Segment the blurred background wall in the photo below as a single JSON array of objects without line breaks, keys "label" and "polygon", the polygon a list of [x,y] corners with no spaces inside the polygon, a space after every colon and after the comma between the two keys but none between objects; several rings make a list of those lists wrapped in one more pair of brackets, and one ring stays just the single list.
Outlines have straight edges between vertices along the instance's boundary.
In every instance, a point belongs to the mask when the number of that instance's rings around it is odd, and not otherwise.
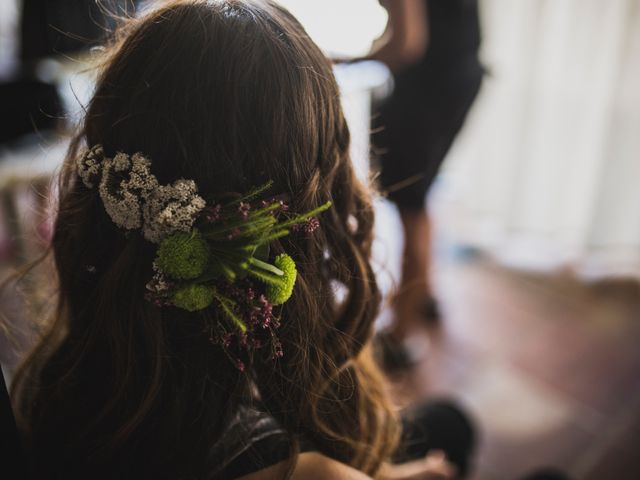
[{"label": "blurred background wall", "polygon": [[[482,57],[488,72],[480,97],[441,174],[432,204],[448,239],[482,249],[509,265],[538,270],[568,268],[590,278],[617,275],[640,277],[640,136],[640,3],[636,0],[518,0],[481,0],[483,34]],[[308,2],[301,0],[282,0],[298,16],[318,43],[330,54],[339,57],[365,54],[372,39],[381,33],[385,24],[385,13],[374,0]]]}]

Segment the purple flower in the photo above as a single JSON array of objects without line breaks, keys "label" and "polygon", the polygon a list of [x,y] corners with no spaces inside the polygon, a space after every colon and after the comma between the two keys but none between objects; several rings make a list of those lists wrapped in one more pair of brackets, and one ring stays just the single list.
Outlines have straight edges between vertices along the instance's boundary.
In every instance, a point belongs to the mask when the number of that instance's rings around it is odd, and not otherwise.
[{"label": "purple flower", "polygon": [[214,222],[220,219],[221,215],[222,206],[219,204],[214,205],[216,206],[209,207],[205,209],[205,219],[210,222]]},{"label": "purple flower", "polygon": [[221,343],[224,348],[228,348],[231,344],[232,338],[233,338],[233,334],[231,333],[226,333],[221,336]]},{"label": "purple flower", "polygon": [[260,305],[260,315],[259,319],[261,324],[263,328],[268,328],[270,324],[273,317],[273,305],[266,299],[265,295],[261,295],[259,299]]},{"label": "purple flower", "polygon": [[239,211],[243,219],[246,220],[248,219],[250,208],[251,208],[249,203],[245,202],[240,202],[238,207],[238,211]]},{"label": "purple flower", "polygon": [[311,234],[312,233],[319,228],[320,224],[319,220],[315,217],[312,217],[305,222],[304,226],[304,230],[307,234]]},{"label": "purple flower", "polygon": [[239,228],[235,227],[236,228],[233,228],[231,232],[227,235],[227,239],[230,240],[234,239],[236,237],[241,234],[241,230]]},{"label": "purple flower", "polygon": [[244,372],[245,370],[245,364],[239,359],[235,359],[236,368],[241,372]]}]

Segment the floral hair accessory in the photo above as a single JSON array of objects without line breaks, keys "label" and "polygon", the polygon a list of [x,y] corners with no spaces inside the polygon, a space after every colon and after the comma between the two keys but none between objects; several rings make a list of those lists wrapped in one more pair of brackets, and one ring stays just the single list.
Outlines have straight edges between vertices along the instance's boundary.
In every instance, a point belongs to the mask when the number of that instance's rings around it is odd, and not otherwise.
[{"label": "floral hair accessory", "polygon": [[150,171],[151,162],[140,153],[136,153],[131,156],[124,153],[117,153],[114,158],[105,157],[102,145],[96,145],[84,153],[78,160],[76,165],[78,174],[87,188],[93,188],[95,183],[99,182],[99,193],[104,205],[105,210],[115,224],[121,228],[128,230],[142,229],[144,238],[154,243],[159,243],[164,237],[177,231],[189,232],[198,214],[206,205],[204,199],[197,195],[197,189],[193,180],[180,179],[169,185],[160,185],[157,179]]},{"label": "floral hair accessory", "polygon": [[147,284],[147,300],[159,307],[170,306],[190,312],[205,312],[206,330],[212,343],[220,345],[239,370],[244,370],[246,362],[251,362],[256,350],[270,344],[272,359],[284,355],[277,333],[281,321],[274,310],[288,301],[294,290],[297,274],[296,262],[286,253],[280,253],[271,260],[270,243],[295,231],[310,234],[319,227],[318,215],[332,206],[330,201],[306,213],[293,214],[282,200],[264,197],[273,183],[268,183],[239,198],[225,202],[206,201],[198,194],[194,180],[180,179],[169,185],[161,185],[151,171],[151,161],[138,152],[130,156],[119,152],[113,159],[105,156],[101,145],[96,145],[85,152],[77,162],[77,172],[87,189],[99,184],[99,193],[107,213],[117,226],[126,230],[139,230],[145,239],[158,245],[153,266],[154,275]]}]

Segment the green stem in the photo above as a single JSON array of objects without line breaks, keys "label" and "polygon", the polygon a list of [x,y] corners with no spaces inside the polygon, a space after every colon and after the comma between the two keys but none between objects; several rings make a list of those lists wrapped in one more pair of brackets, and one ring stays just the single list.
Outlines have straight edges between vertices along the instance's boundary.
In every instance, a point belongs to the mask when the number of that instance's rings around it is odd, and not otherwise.
[{"label": "green stem", "polygon": [[236,272],[224,262],[220,262],[220,266],[224,275],[229,281],[233,282],[237,276]]},{"label": "green stem", "polygon": [[254,189],[248,193],[244,196],[227,204],[228,205],[235,205],[247,200],[250,200],[256,197],[265,191],[271,188],[273,184],[272,179],[263,185]]},{"label": "green stem", "polygon": [[215,238],[216,235],[230,232],[237,228],[241,229],[240,235],[244,235],[241,227],[246,226],[254,227],[254,224],[259,224],[263,223],[266,225],[274,224],[278,221],[269,214],[269,213],[279,208],[279,204],[274,203],[262,209],[252,212],[246,220],[241,218],[236,218],[231,221],[222,224],[209,229],[203,229],[203,235],[207,238]]},{"label": "green stem", "polygon": [[261,209],[249,211],[248,219],[249,221],[253,218],[269,213],[280,208],[281,206],[279,202],[274,202],[270,204],[269,204]]},{"label": "green stem", "polygon": [[266,273],[265,271],[261,270],[257,270],[250,267],[247,271],[251,275],[267,284],[274,285],[282,285],[282,280],[281,278],[270,273]]},{"label": "green stem", "polygon": [[247,224],[245,228],[241,228],[240,231],[239,238],[251,238],[256,236],[264,231],[268,231],[276,225],[277,221],[274,217],[270,216],[264,219],[259,219],[251,222]]},{"label": "green stem", "polygon": [[280,276],[284,275],[284,272],[273,265],[266,262],[264,262],[254,257],[253,257],[249,260],[251,264],[261,268],[275,274],[276,275]]},{"label": "green stem", "polygon": [[264,244],[283,237],[289,235],[289,230],[283,229],[281,230],[275,231],[275,232],[260,239],[259,240],[260,244]]},{"label": "green stem", "polygon": [[325,211],[331,207],[333,202],[327,201],[326,203],[304,214],[299,215],[291,219],[284,222],[277,224],[278,228],[284,228],[293,225],[298,224]]},{"label": "green stem", "polygon": [[246,332],[247,328],[245,324],[233,311],[229,304],[234,304],[234,302],[226,297],[218,293],[216,289],[214,289],[214,296],[221,306],[224,312],[231,321],[239,328],[242,333]]}]

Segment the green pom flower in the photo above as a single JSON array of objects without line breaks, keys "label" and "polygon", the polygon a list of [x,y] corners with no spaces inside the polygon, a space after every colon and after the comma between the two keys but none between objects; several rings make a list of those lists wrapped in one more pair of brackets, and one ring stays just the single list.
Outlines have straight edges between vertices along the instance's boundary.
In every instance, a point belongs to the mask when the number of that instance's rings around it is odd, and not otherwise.
[{"label": "green pom flower", "polygon": [[192,284],[177,290],[174,294],[172,299],[174,306],[188,311],[193,312],[207,308],[213,302],[214,296],[213,288],[202,285]]},{"label": "green pom flower", "polygon": [[276,257],[274,262],[275,266],[283,272],[283,275],[278,277],[276,281],[268,282],[266,288],[266,295],[268,300],[274,305],[280,305],[286,302],[291,297],[297,276],[297,271],[295,262],[288,254],[281,254]]},{"label": "green pom flower", "polygon": [[176,233],[164,239],[161,243],[158,250],[156,261],[157,267],[165,274],[175,279],[184,280],[194,279],[202,275],[209,261],[209,249],[206,242],[197,230],[189,233],[183,232]]}]

